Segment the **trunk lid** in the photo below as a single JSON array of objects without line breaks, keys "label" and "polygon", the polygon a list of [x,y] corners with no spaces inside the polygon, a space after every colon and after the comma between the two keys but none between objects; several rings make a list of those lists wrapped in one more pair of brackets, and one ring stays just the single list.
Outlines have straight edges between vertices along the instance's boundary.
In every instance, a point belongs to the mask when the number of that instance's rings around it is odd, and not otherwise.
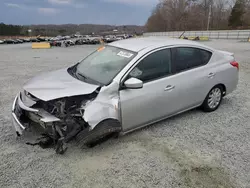
[{"label": "trunk lid", "polygon": [[217,51],[223,54],[223,55],[230,56],[234,57],[234,53],[233,53],[226,51],[219,50]]}]

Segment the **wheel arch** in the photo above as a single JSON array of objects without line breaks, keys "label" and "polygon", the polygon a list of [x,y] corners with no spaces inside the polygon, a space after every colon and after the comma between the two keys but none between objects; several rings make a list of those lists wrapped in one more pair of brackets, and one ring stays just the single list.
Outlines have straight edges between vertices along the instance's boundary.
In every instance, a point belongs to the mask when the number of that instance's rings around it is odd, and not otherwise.
[{"label": "wheel arch", "polygon": [[118,136],[122,130],[120,123],[118,120],[112,118],[108,118],[99,122],[93,129],[89,130],[90,129],[85,129],[80,132],[76,135],[76,140],[79,145],[82,146],[86,145],[88,147],[93,147],[99,143],[105,141],[107,140],[105,139],[109,139],[109,136]]},{"label": "wheel arch", "polygon": [[104,122],[108,122],[108,121],[112,123],[117,124],[116,128],[117,127],[120,127],[122,130],[122,126],[121,123],[118,119],[112,118],[107,118],[102,120],[95,126],[97,126],[104,123]]},{"label": "wheel arch", "polygon": [[223,98],[226,94],[226,90],[227,92],[225,84],[220,83],[216,85],[213,87],[213,88],[217,86],[218,86],[222,87],[223,91]]},{"label": "wheel arch", "polygon": [[[224,95],[225,97],[226,93],[226,89],[225,85],[220,83],[221,84],[217,84],[212,87],[208,92],[208,93],[201,106],[200,106],[203,111],[206,112],[211,112],[217,110],[217,109],[220,105],[223,98]],[[218,104],[216,105],[218,106],[212,107],[214,108],[208,106],[207,100],[208,102],[209,93],[215,88],[220,88],[221,91],[222,89],[222,95],[220,96],[220,100]]]},{"label": "wheel arch", "polygon": [[[226,94],[226,86],[224,84],[220,83],[215,85],[208,91],[207,90],[207,95],[210,91],[217,86],[220,86],[223,90],[223,98]],[[203,102],[203,104],[207,96],[206,94],[206,96]]]}]

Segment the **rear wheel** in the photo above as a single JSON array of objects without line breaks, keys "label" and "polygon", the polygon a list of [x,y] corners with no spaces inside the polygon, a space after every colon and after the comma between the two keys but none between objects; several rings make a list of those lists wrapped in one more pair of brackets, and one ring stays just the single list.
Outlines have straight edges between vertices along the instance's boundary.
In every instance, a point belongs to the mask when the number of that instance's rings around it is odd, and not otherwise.
[{"label": "rear wheel", "polygon": [[213,87],[208,94],[201,107],[202,107],[203,111],[207,112],[211,112],[217,110],[221,103],[223,96],[223,87],[219,85],[218,85],[214,87]]},{"label": "rear wheel", "polygon": [[76,140],[81,147],[87,146],[88,147],[92,147],[96,146],[96,145],[108,140],[110,138],[114,136],[117,136],[121,130],[121,126],[118,120],[105,120],[101,122],[92,130],[85,129],[80,132],[76,137]]}]

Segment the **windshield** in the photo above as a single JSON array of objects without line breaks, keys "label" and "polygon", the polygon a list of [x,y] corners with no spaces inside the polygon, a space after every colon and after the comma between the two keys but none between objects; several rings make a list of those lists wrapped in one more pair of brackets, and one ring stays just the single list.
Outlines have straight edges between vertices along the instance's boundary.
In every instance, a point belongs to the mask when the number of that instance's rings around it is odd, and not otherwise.
[{"label": "windshield", "polygon": [[134,58],[136,54],[133,52],[115,47],[110,46],[106,46],[100,48],[96,51],[87,57],[79,63],[76,69],[76,74],[81,76],[81,77],[93,80],[102,84],[105,85],[109,84],[116,75]]}]

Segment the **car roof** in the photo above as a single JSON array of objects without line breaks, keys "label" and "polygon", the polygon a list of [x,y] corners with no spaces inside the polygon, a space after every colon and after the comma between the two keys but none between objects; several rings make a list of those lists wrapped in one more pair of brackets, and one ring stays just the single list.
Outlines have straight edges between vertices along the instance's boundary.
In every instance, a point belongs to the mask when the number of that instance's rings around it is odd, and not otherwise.
[{"label": "car roof", "polygon": [[166,46],[185,45],[191,45],[199,47],[208,48],[208,47],[201,44],[197,42],[188,40],[178,39],[166,37],[137,37],[139,38],[134,38],[123,40],[118,41],[110,43],[109,45],[112,46],[125,49],[136,52],[138,52],[147,48],[151,49],[158,48]]}]

